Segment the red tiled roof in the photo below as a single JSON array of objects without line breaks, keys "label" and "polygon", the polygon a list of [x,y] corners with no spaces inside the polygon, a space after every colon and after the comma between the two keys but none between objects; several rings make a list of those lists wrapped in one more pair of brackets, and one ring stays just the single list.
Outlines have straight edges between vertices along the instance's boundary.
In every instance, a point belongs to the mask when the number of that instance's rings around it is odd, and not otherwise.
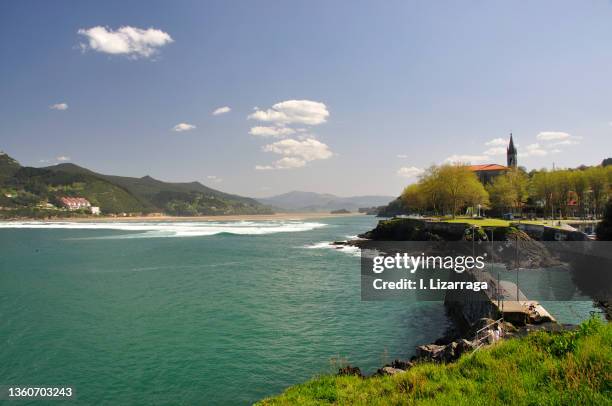
[{"label": "red tiled roof", "polygon": [[508,168],[509,167],[497,164],[484,164],[480,165],[472,165],[468,167],[471,171],[490,171],[507,170]]},{"label": "red tiled roof", "polygon": [[88,200],[84,198],[76,197],[78,198],[68,197],[64,197],[60,198],[60,200],[63,204],[68,205],[88,205],[90,204]]}]

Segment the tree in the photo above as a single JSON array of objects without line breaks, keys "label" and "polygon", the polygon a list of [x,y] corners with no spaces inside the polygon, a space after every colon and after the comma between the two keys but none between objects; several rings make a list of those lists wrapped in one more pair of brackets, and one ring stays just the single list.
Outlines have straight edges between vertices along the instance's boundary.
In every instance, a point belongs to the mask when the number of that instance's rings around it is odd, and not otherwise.
[{"label": "tree", "polygon": [[524,171],[520,169],[512,169],[505,174],[508,179],[510,184],[513,191],[513,206],[518,212],[522,212],[522,208],[528,197],[528,178]]},{"label": "tree", "polygon": [[539,201],[543,204],[545,213],[554,213],[553,200],[553,186],[551,173],[544,169],[534,173],[529,186],[531,196],[537,201]]},{"label": "tree", "polygon": [[515,200],[515,191],[506,175],[500,175],[493,179],[492,183],[487,186],[487,190],[489,194],[491,204],[493,208],[500,212],[504,212],[511,208]]},{"label": "tree", "polygon": [[569,171],[565,170],[558,170],[550,173],[552,184],[552,190],[553,192],[552,197],[554,205],[559,208],[562,217],[566,217],[568,204],[570,198],[571,186],[571,182],[570,178]]},{"label": "tree", "polygon": [[460,208],[468,206],[488,205],[488,194],[473,172],[468,167],[461,165],[446,165],[438,166],[434,165],[427,169],[416,184],[407,186],[400,197],[403,204],[413,210],[420,211],[426,211],[430,210],[436,213],[451,213],[454,217]]},{"label": "tree", "polygon": [[419,182],[422,191],[425,197],[425,205],[433,210],[434,213],[443,213],[445,209],[445,203],[446,199],[444,187],[439,176],[439,167],[434,165],[425,171]]},{"label": "tree", "polygon": [[578,201],[580,217],[584,218],[585,210],[586,197],[588,189],[588,180],[584,170],[574,170],[571,175],[571,181],[573,189],[576,194]]},{"label": "tree", "polygon": [[592,197],[593,209],[596,217],[600,213],[601,207],[607,196],[609,186],[608,171],[603,167],[593,167],[588,169],[587,174],[591,191]]},{"label": "tree", "polygon": [[442,189],[446,204],[454,218],[459,208],[468,204],[475,205],[484,203],[488,203],[488,194],[474,173],[466,165],[444,165],[438,168],[437,177]]},{"label": "tree", "polygon": [[522,208],[528,197],[528,179],[526,174],[520,169],[511,169],[504,174],[500,175],[493,179],[492,183],[487,187],[492,205],[499,211],[506,211],[510,209],[521,212]]},{"label": "tree", "polygon": [[417,183],[409,185],[405,188],[401,196],[402,201],[407,208],[412,211],[420,212],[426,210],[426,197],[422,189],[423,189],[421,185]]}]

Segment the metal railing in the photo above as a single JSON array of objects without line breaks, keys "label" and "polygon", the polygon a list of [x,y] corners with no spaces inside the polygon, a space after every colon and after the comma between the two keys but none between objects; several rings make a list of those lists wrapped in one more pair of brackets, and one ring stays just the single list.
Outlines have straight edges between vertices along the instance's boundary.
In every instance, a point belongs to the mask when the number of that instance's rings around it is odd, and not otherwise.
[{"label": "metal railing", "polygon": [[[477,345],[473,352],[477,351],[486,344],[485,340],[489,338],[488,330],[489,331],[491,327],[500,323],[503,321],[503,317],[488,324],[480,329],[476,331],[474,340],[473,340]],[[483,331],[487,331],[487,334],[481,337],[479,337],[480,335]]]}]

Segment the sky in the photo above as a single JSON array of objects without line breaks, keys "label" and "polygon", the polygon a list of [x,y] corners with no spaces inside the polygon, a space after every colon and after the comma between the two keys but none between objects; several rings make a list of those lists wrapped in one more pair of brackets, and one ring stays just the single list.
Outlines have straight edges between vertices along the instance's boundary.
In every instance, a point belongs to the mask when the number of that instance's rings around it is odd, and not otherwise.
[{"label": "sky", "polygon": [[25,0],[0,2],[0,149],[27,166],[45,166],[68,161],[102,173],[139,177],[147,175],[166,181],[197,181],[226,192],[255,197],[269,196],[295,190],[331,193],[343,196],[371,194],[397,195],[428,166],[448,162],[505,163],[505,147],[511,131],[519,152],[518,162],[529,169],[594,165],[612,154],[612,6],[611,0],[575,1],[307,1],[164,1],[46,2]]}]

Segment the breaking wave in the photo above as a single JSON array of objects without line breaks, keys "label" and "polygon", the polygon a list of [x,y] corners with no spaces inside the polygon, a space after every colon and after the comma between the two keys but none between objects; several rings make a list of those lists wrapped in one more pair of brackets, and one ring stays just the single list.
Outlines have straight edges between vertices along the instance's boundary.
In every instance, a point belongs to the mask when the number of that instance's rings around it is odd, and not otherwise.
[{"label": "breaking wave", "polygon": [[126,231],[135,233],[101,237],[102,238],[145,238],[210,236],[222,233],[240,235],[261,235],[288,232],[298,232],[307,231],[326,226],[326,224],[314,222],[288,221],[242,221],[214,222],[210,221],[196,222],[189,222],[4,222],[0,222],[0,229],[62,229],[85,230],[111,230]]},{"label": "breaking wave", "polygon": [[320,242],[309,245],[304,246],[303,248],[310,249],[329,249],[344,253],[353,256],[358,257],[361,255],[361,251],[358,247],[349,245],[336,245],[329,241],[323,241],[325,242]]}]

